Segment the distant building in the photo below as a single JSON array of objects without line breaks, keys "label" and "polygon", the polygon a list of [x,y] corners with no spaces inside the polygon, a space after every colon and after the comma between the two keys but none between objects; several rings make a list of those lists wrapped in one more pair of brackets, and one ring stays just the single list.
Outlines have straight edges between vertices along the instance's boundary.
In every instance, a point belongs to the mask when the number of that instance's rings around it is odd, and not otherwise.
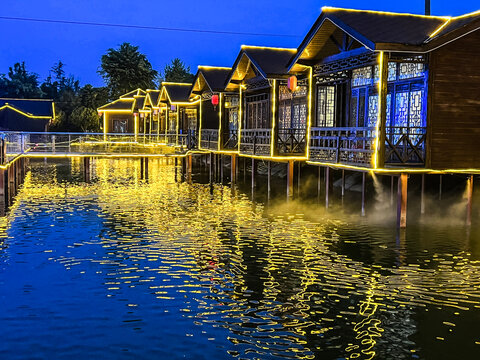
[{"label": "distant building", "polygon": [[54,103],[52,100],[40,99],[16,99],[0,98],[0,131],[15,131],[38,132],[46,132],[50,123],[55,117]]}]

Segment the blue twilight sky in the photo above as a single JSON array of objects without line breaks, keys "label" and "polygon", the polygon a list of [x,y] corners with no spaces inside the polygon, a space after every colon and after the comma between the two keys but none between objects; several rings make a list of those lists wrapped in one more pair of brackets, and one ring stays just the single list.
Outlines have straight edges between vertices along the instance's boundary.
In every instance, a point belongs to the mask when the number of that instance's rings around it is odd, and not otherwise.
[{"label": "blue twilight sky", "polygon": [[[155,69],[160,71],[173,57],[179,57],[187,63],[195,73],[197,65],[232,66],[241,44],[289,47],[297,47],[320,13],[321,6],[331,6],[401,12],[424,13],[424,0],[387,1],[383,0],[272,0],[215,1],[167,0],[40,0],[2,0],[0,16],[19,17],[153,26],[261,33],[273,33],[297,35],[298,37],[274,37],[177,32],[28,22],[7,20],[0,20],[0,73],[7,73],[9,66],[18,61],[25,61],[28,70],[38,73],[42,81],[54,63],[61,59],[66,65],[66,72],[74,74],[83,84],[90,83],[99,87],[103,82],[96,72],[100,63],[100,57],[108,49],[126,41],[139,46],[141,51],[146,54]],[[459,15],[480,9],[479,0],[432,0],[432,15]]]}]

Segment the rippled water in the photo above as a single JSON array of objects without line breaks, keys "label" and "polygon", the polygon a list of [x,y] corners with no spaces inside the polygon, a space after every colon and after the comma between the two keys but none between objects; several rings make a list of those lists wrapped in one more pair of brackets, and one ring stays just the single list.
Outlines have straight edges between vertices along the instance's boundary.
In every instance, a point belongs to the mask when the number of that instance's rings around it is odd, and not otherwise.
[{"label": "rippled water", "polygon": [[270,206],[252,202],[248,196],[218,185],[211,191],[208,185],[175,182],[174,166],[158,160],[150,163],[149,182],[140,180],[139,162],[132,160],[96,160],[93,164],[93,180],[84,184],[79,159],[54,162],[32,162],[26,181],[7,217],[0,219],[0,357],[7,359],[155,359],[266,359],[287,358],[310,359],[473,359],[480,354],[480,237],[477,227],[468,230],[457,224],[437,225],[414,224],[404,233],[340,213],[326,215],[321,206],[277,203]]}]

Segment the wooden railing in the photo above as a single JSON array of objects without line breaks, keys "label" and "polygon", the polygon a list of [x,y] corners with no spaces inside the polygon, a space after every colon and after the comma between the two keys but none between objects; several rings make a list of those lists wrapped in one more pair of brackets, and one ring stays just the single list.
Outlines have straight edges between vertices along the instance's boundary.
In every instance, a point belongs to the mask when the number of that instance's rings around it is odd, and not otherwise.
[{"label": "wooden railing", "polygon": [[311,128],[310,143],[310,160],[315,161],[347,164],[349,165],[370,166],[373,154],[374,132],[375,128]]},{"label": "wooden railing", "polygon": [[201,132],[201,148],[203,149],[218,150],[218,130],[216,129],[202,129]]},{"label": "wooden railing", "polygon": [[425,165],[426,147],[426,127],[392,127],[387,128],[386,139],[386,153],[385,160],[387,165],[406,165],[423,166]]},{"label": "wooden railing", "polygon": [[306,129],[278,129],[277,148],[278,154],[284,155],[293,154],[297,155],[305,153],[306,139]]},{"label": "wooden railing", "polygon": [[267,156],[270,155],[271,137],[271,129],[241,129],[240,150],[241,154],[242,153],[254,155],[263,155]]},{"label": "wooden railing", "polygon": [[238,130],[229,130],[227,135],[228,137],[225,142],[223,148],[227,150],[236,150],[238,147]]}]

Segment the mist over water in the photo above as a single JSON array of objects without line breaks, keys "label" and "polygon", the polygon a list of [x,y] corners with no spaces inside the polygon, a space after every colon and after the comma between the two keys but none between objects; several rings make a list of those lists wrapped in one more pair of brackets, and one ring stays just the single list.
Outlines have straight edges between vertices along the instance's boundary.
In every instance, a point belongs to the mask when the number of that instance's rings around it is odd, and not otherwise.
[{"label": "mist over water", "polygon": [[446,195],[440,204],[432,192],[427,194],[427,216],[417,216],[418,200],[414,181],[410,187],[408,229],[397,232],[394,211],[390,205],[390,185],[376,177],[368,190],[367,217],[361,217],[359,192],[349,189],[342,203],[334,186],[330,209],[325,210],[323,192],[317,197],[315,176],[304,172],[300,196],[286,203],[284,180],[274,179],[271,200],[266,200],[264,178],[259,176],[253,202],[249,175],[240,174],[239,189],[233,193],[228,185],[205,183],[205,171],[197,168],[192,185],[181,181],[173,165],[162,160],[150,160],[148,181],[141,179],[139,160],[96,159],[92,163],[92,180],[85,184],[79,159],[55,161],[32,161],[27,178],[7,217],[0,219],[0,354],[7,359],[99,358],[106,359],[225,359],[446,359],[477,358],[480,348],[480,233],[475,217],[472,228],[464,227],[464,198]]}]

